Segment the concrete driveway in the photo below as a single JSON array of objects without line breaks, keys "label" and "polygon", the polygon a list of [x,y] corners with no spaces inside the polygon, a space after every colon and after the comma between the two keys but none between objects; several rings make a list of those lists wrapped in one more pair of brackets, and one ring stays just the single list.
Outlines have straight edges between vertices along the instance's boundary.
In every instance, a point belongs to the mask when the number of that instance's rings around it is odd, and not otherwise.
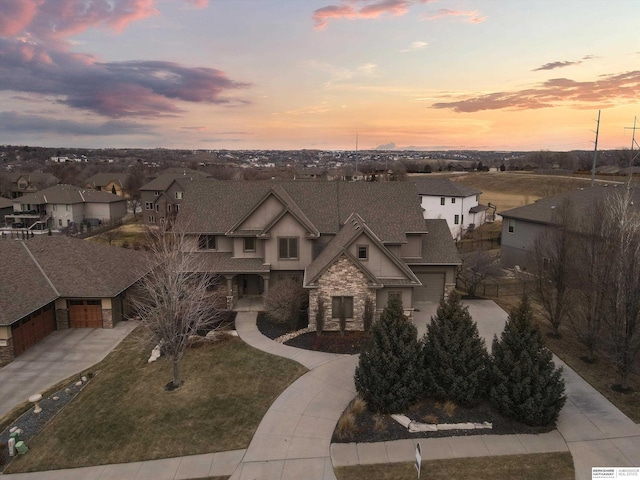
[{"label": "concrete driveway", "polygon": [[[500,335],[503,330],[506,323],[507,313],[491,300],[462,300],[463,305],[468,307],[470,313],[472,318],[477,324],[480,336],[485,339],[487,350],[491,351],[494,334]],[[420,302],[414,305],[419,311],[414,312],[414,316],[413,323],[417,326],[419,339],[426,333],[426,325],[431,322],[431,317],[436,314],[438,303],[434,302]]]},{"label": "concrete driveway", "polygon": [[112,329],[68,329],[55,331],[42,341],[25,352],[5,367],[0,368],[0,418],[17,405],[27,400],[29,396],[39,393],[70,376],[82,372],[100,361],[114,348],[137,326],[137,321],[122,321]]}]

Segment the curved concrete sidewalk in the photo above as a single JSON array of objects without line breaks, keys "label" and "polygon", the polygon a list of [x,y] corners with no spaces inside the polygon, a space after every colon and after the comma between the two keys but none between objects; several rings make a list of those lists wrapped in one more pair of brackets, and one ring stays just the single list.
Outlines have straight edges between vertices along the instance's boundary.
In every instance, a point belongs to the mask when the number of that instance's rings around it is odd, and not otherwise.
[{"label": "curved concrete sidewalk", "polygon": [[241,338],[253,347],[297,361],[311,370],[287,388],[274,402],[259,425],[242,461],[230,480],[277,479],[302,479],[335,480],[330,454],[331,437],[338,419],[355,394],[353,377],[358,356],[330,354],[299,349],[276,343],[261,334],[256,327],[256,313],[238,312],[236,319],[236,328]]}]

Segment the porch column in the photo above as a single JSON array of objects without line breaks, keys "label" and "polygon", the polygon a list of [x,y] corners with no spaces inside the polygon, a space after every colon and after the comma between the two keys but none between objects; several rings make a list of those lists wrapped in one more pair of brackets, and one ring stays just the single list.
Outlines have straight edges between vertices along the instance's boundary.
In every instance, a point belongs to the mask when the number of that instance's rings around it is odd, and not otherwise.
[{"label": "porch column", "polygon": [[229,296],[233,295],[232,286],[233,275],[225,275],[227,292],[227,296],[228,294]]},{"label": "porch column", "polygon": [[270,276],[268,275],[262,275],[264,288],[264,294],[268,293],[269,289],[269,284]]}]

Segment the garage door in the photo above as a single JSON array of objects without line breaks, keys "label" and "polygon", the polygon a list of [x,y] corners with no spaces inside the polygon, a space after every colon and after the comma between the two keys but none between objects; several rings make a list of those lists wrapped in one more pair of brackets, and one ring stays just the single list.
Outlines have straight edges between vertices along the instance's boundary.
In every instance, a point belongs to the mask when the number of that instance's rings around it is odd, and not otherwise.
[{"label": "garage door", "polygon": [[26,350],[40,341],[55,330],[55,323],[53,306],[50,305],[33,313],[29,316],[11,325],[14,352],[14,356],[18,356]]},{"label": "garage door", "polygon": [[424,286],[415,288],[413,294],[413,301],[416,302],[427,302],[425,301],[439,302],[444,296],[445,273],[430,273],[428,274],[417,274],[417,277]]},{"label": "garage door", "polygon": [[69,312],[69,324],[70,328],[103,328],[102,315],[101,300],[69,300],[68,310]]}]

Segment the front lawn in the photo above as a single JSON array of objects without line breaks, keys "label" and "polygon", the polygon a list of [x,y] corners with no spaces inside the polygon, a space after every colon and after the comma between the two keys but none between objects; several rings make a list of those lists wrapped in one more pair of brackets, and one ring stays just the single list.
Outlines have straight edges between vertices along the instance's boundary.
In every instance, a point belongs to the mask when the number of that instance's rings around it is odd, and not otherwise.
[{"label": "front lawn", "polygon": [[[573,480],[575,475],[571,453],[547,453],[543,454],[517,455],[490,457],[466,458],[428,461],[421,462],[421,478],[432,480],[475,480],[479,478],[486,480],[516,479],[521,480]],[[335,473],[338,480],[368,480],[373,478],[380,480],[410,479],[416,477],[415,464],[411,463],[406,463],[363,465],[336,468]]]},{"label": "front lawn", "polygon": [[164,357],[154,363],[147,363],[151,348],[142,348],[136,339],[131,335],[92,371],[95,376],[77,398],[57,415],[39,435],[30,441],[28,454],[18,457],[4,472],[10,473],[67,468],[155,459],[246,448],[265,413],[277,396],[307,370],[295,362],[259,351],[234,338],[190,349],[180,365],[185,385],[169,393],[163,388],[171,378],[171,363]]}]

